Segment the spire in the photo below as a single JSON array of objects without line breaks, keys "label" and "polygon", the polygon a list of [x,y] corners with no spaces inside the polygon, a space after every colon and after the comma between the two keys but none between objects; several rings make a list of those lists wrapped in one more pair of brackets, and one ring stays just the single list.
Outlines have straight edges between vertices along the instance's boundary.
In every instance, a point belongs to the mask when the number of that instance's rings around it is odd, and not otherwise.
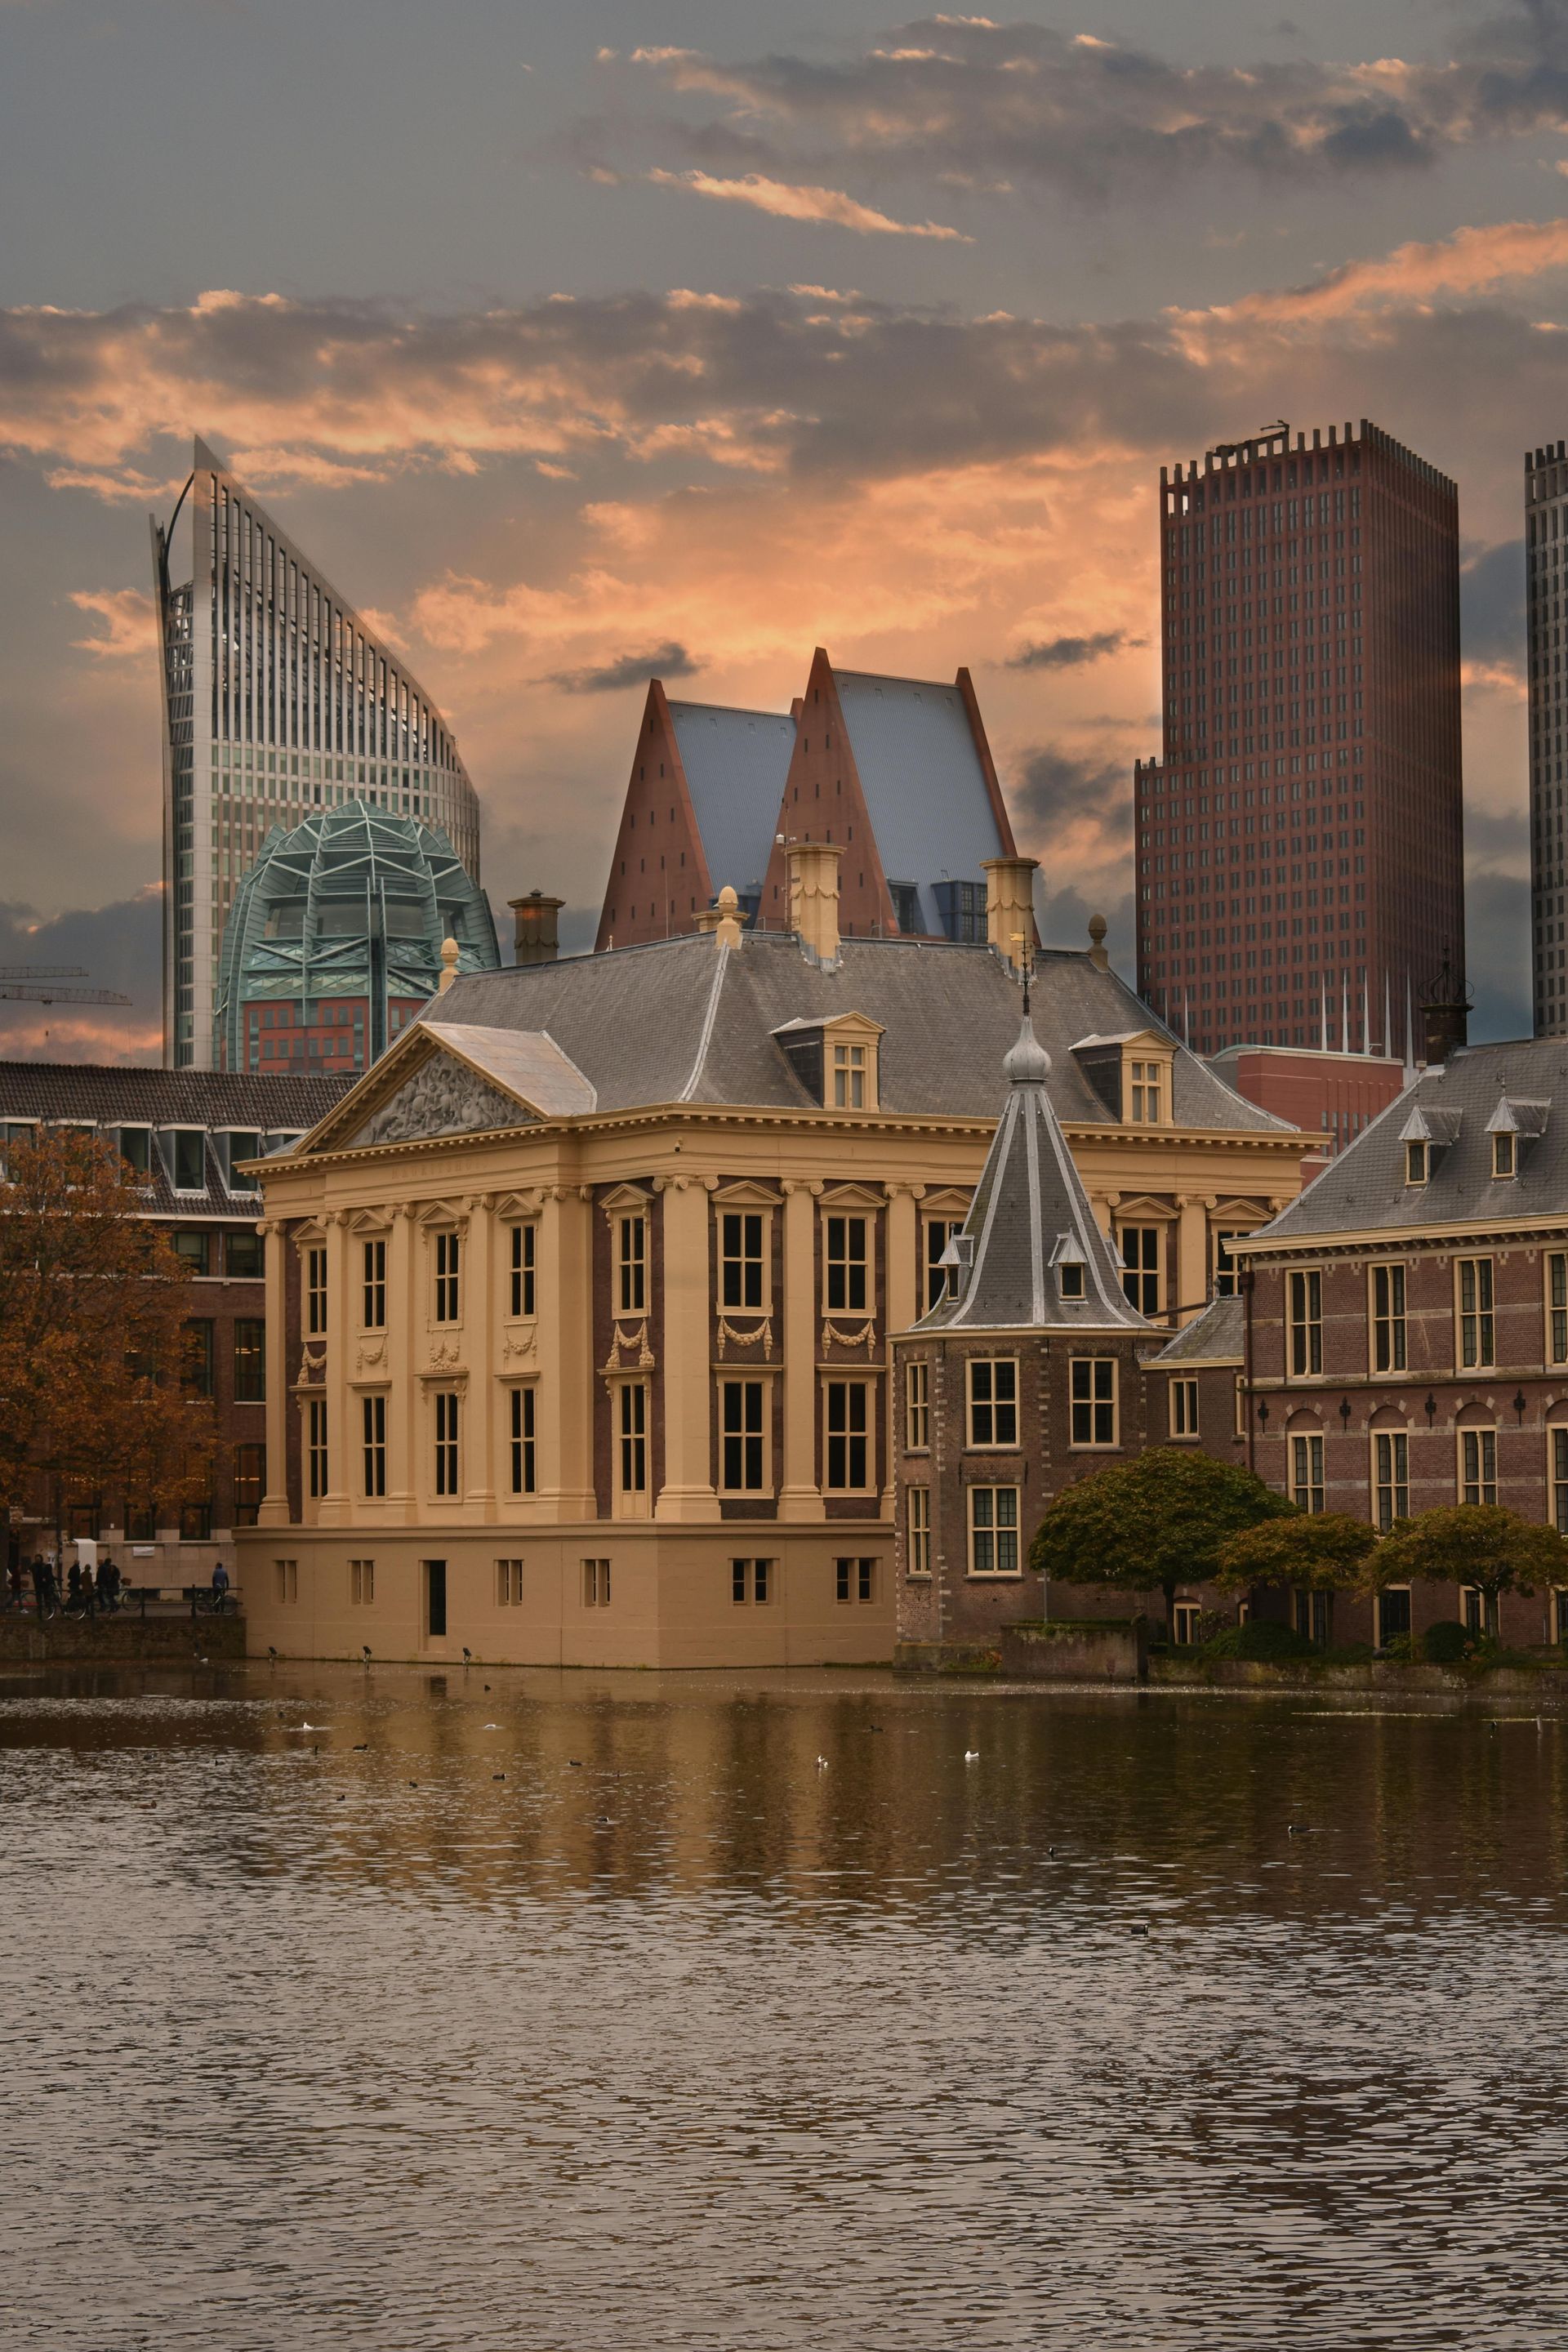
[{"label": "spire", "polygon": [[942,1262],[948,1269],[948,1293],[922,1320],[921,1329],[1044,1328],[1089,1332],[1152,1328],[1122,1294],[1120,1260],[1100,1231],[1062,1135],[1047,1087],[1052,1061],[1037,1038],[1026,1003],[1017,1038],[1002,1063],[1008,1091],[987,1161],[963,1230],[951,1240]]}]

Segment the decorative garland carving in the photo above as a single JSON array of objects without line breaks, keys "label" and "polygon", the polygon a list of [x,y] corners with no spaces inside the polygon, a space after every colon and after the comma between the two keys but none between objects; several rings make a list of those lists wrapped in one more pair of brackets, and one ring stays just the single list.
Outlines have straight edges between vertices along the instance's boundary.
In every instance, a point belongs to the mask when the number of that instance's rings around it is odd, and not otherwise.
[{"label": "decorative garland carving", "polygon": [[637,1368],[643,1370],[654,1369],[655,1360],[648,1344],[647,1317],[630,1331],[624,1330],[618,1321],[613,1324],[610,1352],[601,1370],[606,1374],[621,1369],[618,1359],[622,1350],[637,1349]]},{"label": "decorative garland carving", "polygon": [[461,1364],[461,1349],[457,1341],[436,1341],[430,1350],[429,1370],[434,1372],[458,1370]]},{"label": "decorative garland carving", "polygon": [[752,1330],[743,1330],[734,1327],[721,1314],[718,1320],[717,1353],[721,1360],[724,1357],[726,1341],[740,1346],[752,1345],[760,1339],[763,1344],[765,1360],[771,1360],[773,1346],[771,1317],[766,1317]]},{"label": "decorative garland carving", "polygon": [[825,1319],[822,1328],[822,1343],[825,1353],[828,1346],[835,1343],[848,1350],[865,1345],[868,1361],[873,1360],[876,1347],[877,1327],[874,1319],[868,1319],[858,1332],[846,1332]]},{"label": "decorative garland carving", "polygon": [[501,1351],[503,1360],[519,1359],[535,1354],[537,1335],[534,1328],[530,1326],[515,1333],[508,1332],[503,1339]]},{"label": "decorative garland carving", "polygon": [[385,1360],[385,1342],[383,1339],[373,1345],[362,1342],[357,1351],[357,1369],[362,1370],[380,1365]]},{"label": "decorative garland carving", "polygon": [[324,1381],[327,1358],[325,1349],[315,1351],[306,1345],[302,1349],[300,1367],[299,1384]]}]

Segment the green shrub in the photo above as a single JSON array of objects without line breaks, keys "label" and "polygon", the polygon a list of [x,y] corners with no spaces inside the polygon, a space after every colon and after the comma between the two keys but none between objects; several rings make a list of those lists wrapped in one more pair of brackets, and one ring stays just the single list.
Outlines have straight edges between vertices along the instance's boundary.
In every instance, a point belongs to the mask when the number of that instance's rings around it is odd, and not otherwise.
[{"label": "green shrub", "polygon": [[1427,1627],[1421,1638],[1422,1654],[1427,1662],[1441,1665],[1457,1664],[1473,1655],[1477,1646],[1475,1638],[1460,1621],[1438,1621]]},{"label": "green shrub", "polygon": [[1372,1663],[1378,1654],[1373,1645],[1365,1642],[1353,1642],[1329,1646],[1321,1654],[1325,1664],[1339,1665],[1359,1665]]},{"label": "green shrub", "polygon": [[1270,1620],[1250,1620],[1241,1624],[1228,1627],[1204,1644],[1204,1654],[1210,1658],[1267,1663],[1282,1663],[1317,1655],[1312,1643],[1286,1622]]}]

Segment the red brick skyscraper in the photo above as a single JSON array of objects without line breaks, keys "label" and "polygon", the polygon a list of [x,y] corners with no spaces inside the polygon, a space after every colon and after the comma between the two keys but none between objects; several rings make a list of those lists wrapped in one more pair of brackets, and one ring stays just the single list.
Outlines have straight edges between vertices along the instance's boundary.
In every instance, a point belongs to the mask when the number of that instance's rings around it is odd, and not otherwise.
[{"label": "red brick skyscraper", "polygon": [[1139,989],[1203,1053],[1240,1042],[1405,1051],[1407,1005],[1418,1005],[1446,961],[1462,985],[1464,959],[1457,489],[1454,483],[1368,422],[1294,437],[1284,425],[1237,445],[1222,445],[1160,478],[1163,673],[1163,760],[1135,768]]}]

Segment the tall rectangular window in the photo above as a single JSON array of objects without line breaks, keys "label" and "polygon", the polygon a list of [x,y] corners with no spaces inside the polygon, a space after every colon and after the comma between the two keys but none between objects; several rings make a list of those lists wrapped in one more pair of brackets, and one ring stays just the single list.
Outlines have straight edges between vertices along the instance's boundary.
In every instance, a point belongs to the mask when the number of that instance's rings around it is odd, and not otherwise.
[{"label": "tall rectangular window", "polygon": [[728,1492],[760,1492],[764,1488],[766,1465],[765,1430],[766,1383],[759,1380],[726,1380],[721,1382],[721,1468],[722,1487]]},{"label": "tall rectangular window", "polygon": [[1311,1513],[1322,1512],[1325,1508],[1324,1442],[1321,1434],[1293,1436],[1290,1441],[1292,1498],[1299,1509]]},{"label": "tall rectangular window", "polygon": [[603,1558],[583,1559],[583,1591],[584,1606],[590,1608],[603,1608],[610,1605],[611,1593],[610,1559]]},{"label": "tall rectangular window", "polygon": [[261,1402],[266,1397],[265,1321],[258,1318],[237,1318],[234,1326],[234,1395],[237,1402]]},{"label": "tall rectangular window", "polygon": [[831,1491],[864,1491],[869,1484],[868,1412],[868,1385],[863,1381],[830,1380],[826,1383],[826,1486]]},{"label": "tall rectangular window", "polygon": [[523,1596],[522,1584],[523,1562],[520,1558],[499,1559],[496,1562],[497,1580],[497,1605],[504,1607],[521,1606]]},{"label": "tall rectangular window", "polygon": [[1373,1439],[1374,1518],[1380,1532],[1387,1533],[1397,1521],[1409,1516],[1408,1437],[1404,1432],[1375,1433]]},{"label": "tall rectangular window", "polygon": [[1405,1269],[1402,1265],[1377,1265],[1372,1269],[1373,1364],[1374,1371],[1386,1372],[1406,1369]]},{"label": "tall rectangular window", "polygon": [[349,1561],[350,1581],[350,1602],[352,1606],[367,1606],[374,1604],[374,1563],[373,1559],[356,1559]]},{"label": "tall rectangular window", "polygon": [[1549,1362],[1555,1364],[1568,1363],[1568,1252],[1547,1253],[1546,1264]]},{"label": "tall rectangular window", "polygon": [[619,1489],[624,1496],[642,1496],[647,1490],[647,1385],[641,1381],[625,1381],[617,1389],[617,1431]]},{"label": "tall rectangular window", "polygon": [[973,1576],[1016,1576],[1019,1571],[1018,1528],[1019,1489],[1013,1486],[973,1486],[968,1489],[969,1513],[970,1574]]},{"label": "tall rectangular window", "polygon": [[384,1328],[386,1317],[386,1241],[381,1238],[363,1241],[362,1247],[362,1316],[363,1328],[368,1331]]},{"label": "tall rectangular window", "polygon": [[328,1492],[329,1479],[327,1403],[324,1398],[312,1397],[307,1401],[306,1434],[309,1493],[312,1498],[320,1498]]},{"label": "tall rectangular window", "polygon": [[234,1496],[234,1525],[248,1527],[257,1525],[265,1485],[265,1447],[257,1442],[235,1446],[233,1461]]},{"label": "tall rectangular window", "polygon": [[968,1367],[969,1405],[969,1445],[977,1448],[1012,1448],[1017,1444],[1017,1363],[1016,1359],[971,1359]]},{"label": "tall rectangular window", "polygon": [[1552,1504],[1552,1523],[1560,1533],[1568,1534],[1568,1428],[1555,1427],[1549,1433]]},{"label": "tall rectangular window", "polygon": [[310,1245],[304,1252],[304,1282],[305,1329],[308,1336],[321,1336],[327,1331],[327,1252],[324,1245]]},{"label": "tall rectangular window", "polygon": [[437,1391],[434,1401],[435,1421],[435,1491],[437,1496],[456,1497],[459,1491],[459,1394],[454,1391]]},{"label": "tall rectangular window", "polygon": [[639,1315],[647,1310],[647,1220],[641,1213],[621,1216],[617,1221],[617,1286],[618,1312]]},{"label": "tall rectangular window", "polygon": [[910,1486],[906,1491],[907,1573],[913,1577],[928,1577],[931,1573],[931,1490],[928,1486]]},{"label": "tall rectangular window", "polygon": [[367,1498],[383,1498],[386,1491],[386,1398],[384,1392],[377,1392],[362,1396],[363,1491]]},{"label": "tall rectangular window", "polygon": [[519,1385],[509,1391],[510,1486],[512,1495],[533,1494],[536,1490],[536,1391],[532,1385]]},{"label": "tall rectangular window", "polygon": [[1128,1225],[1118,1229],[1118,1244],[1123,1260],[1122,1286],[1128,1301],[1140,1312],[1152,1318],[1160,1315],[1162,1304],[1161,1252],[1163,1228],[1158,1225]]},{"label": "tall rectangular window", "polygon": [[833,1048],[833,1099],[835,1108],[860,1109],[866,1108],[867,1049],[862,1045],[836,1044]]},{"label": "tall rectangular window", "polygon": [[930,1363],[924,1358],[908,1360],[905,1370],[905,1449],[910,1452],[923,1452],[929,1448],[930,1410]]},{"label": "tall rectangular window", "polygon": [[1114,1358],[1074,1358],[1069,1360],[1070,1419],[1071,1443],[1074,1447],[1114,1447],[1117,1443],[1117,1363]]},{"label": "tall rectangular window", "polygon": [[425,1632],[429,1638],[444,1638],[447,1629],[447,1561],[432,1559],[422,1563],[425,1608]]},{"label": "tall rectangular window", "polygon": [[1162,1118],[1162,1087],[1163,1065],[1157,1061],[1132,1060],[1131,1064],[1131,1117],[1134,1123],[1159,1124]]},{"label": "tall rectangular window", "polygon": [[435,1235],[435,1318],[437,1323],[456,1324],[460,1318],[459,1308],[460,1237],[456,1232],[444,1232]]},{"label": "tall rectangular window", "polygon": [[763,1240],[766,1223],[763,1212],[725,1212],[721,1217],[721,1297],[725,1309],[761,1310],[764,1302]]},{"label": "tall rectangular window", "polygon": [[191,1394],[209,1398],[216,1393],[215,1325],[213,1318],[190,1319],[183,1327],[183,1374],[184,1386]]},{"label": "tall rectangular window", "polygon": [[1169,1385],[1170,1416],[1170,1435],[1183,1439],[1195,1439],[1199,1434],[1198,1412],[1199,1386],[1196,1377],[1172,1378]]},{"label": "tall rectangular window", "polygon": [[1288,1332],[1288,1362],[1290,1377],[1302,1378],[1321,1374],[1322,1367],[1321,1274],[1314,1270],[1289,1273],[1287,1279]]},{"label": "tall rectangular window", "polygon": [[837,1601],[845,1603],[869,1603],[875,1600],[877,1562],[874,1558],[839,1558],[835,1560],[835,1585]]},{"label": "tall rectangular window", "polygon": [[1215,1231],[1213,1236],[1215,1268],[1215,1287],[1216,1296],[1228,1297],[1237,1295],[1239,1285],[1238,1266],[1230,1246],[1235,1240],[1245,1238],[1245,1230]]},{"label": "tall rectangular window", "polygon": [[1458,1286],[1461,1365],[1469,1368],[1491,1366],[1495,1361],[1495,1328],[1492,1261],[1489,1256],[1458,1261]]},{"label": "tall rectangular window", "polygon": [[1496,1433],[1492,1428],[1461,1431],[1460,1499],[1463,1504],[1479,1506],[1495,1505],[1497,1501]]},{"label": "tall rectangular window", "polygon": [[825,1277],[826,1306],[828,1312],[865,1313],[868,1297],[868,1220],[863,1216],[833,1214],[825,1219]]},{"label": "tall rectangular window", "polygon": [[522,1223],[510,1226],[509,1295],[509,1313],[514,1318],[531,1318],[536,1315],[537,1227],[533,1223]]},{"label": "tall rectangular window", "polygon": [[298,1562],[291,1559],[275,1559],[274,1564],[274,1597],[279,1603],[287,1605],[298,1602]]}]

